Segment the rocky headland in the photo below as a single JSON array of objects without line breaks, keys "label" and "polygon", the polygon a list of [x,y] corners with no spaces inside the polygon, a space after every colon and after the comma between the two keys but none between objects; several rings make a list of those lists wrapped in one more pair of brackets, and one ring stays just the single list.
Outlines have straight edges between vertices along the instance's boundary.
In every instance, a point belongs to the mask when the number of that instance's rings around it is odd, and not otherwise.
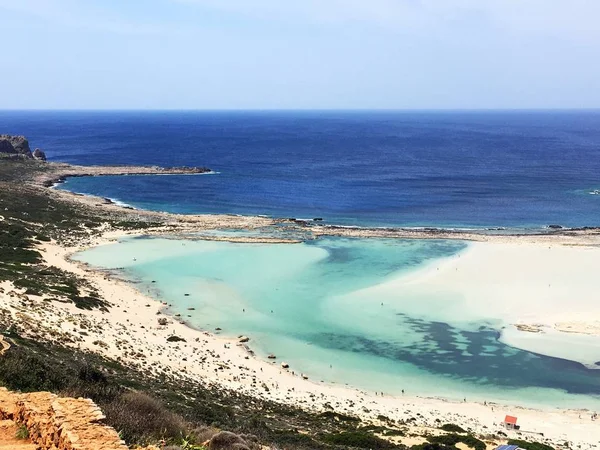
[{"label": "rocky headland", "polygon": [[46,161],[46,155],[41,149],[37,148],[32,152],[30,148],[28,140],[23,136],[16,136],[4,134],[0,136],[0,158],[23,159],[32,159]]},{"label": "rocky headland", "polygon": [[62,163],[47,162],[47,158],[45,152],[38,148],[31,152],[28,139],[24,136],[19,136],[4,134],[0,136],[0,159],[19,160],[32,160],[45,162],[43,166],[39,167],[34,177],[30,181],[48,187],[63,182],[70,177],[121,175],[184,175],[201,174],[211,172],[207,167],[171,167],[167,168],[158,166],[81,166]]}]

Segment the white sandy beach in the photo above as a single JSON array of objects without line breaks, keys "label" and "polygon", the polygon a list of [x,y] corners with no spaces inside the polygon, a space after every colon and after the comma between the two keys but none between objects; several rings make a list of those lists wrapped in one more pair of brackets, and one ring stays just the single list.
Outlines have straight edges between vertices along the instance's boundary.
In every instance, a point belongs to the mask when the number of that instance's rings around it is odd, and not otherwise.
[{"label": "white sandy beach", "polygon": [[[98,288],[103,298],[112,303],[109,313],[78,310],[71,304],[44,302],[18,294],[7,281],[1,284],[0,295],[2,305],[18,321],[42,328],[50,339],[52,330],[59,329],[72,340],[69,345],[96,352],[148,371],[168,370],[175,374],[281,402],[293,404],[312,410],[322,411],[328,403],[339,412],[354,414],[374,420],[380,414],[399,420],[416,419],[414,426],[436,427],[441,423],[456,423],[483,434],[498,431],[505,414],[517,415],[522,429],[535,434],[522,434],[536,440],[548,440],[555,443],[571,442],[573,447],[595,448],[600,440],[600,422],[590,420],[591,412],[574,410],[539,410],[488,403],[452,402],[437,398],[383,396],[346,387],[305,379],[291,367],[289,371],[280,368],[281,361],[271,363],[250,356],[244,346],[235,341],[192,329],[172,318],[162,327],[158,322],[164,305],[143,295],[128,283],[108,278],[104,273],[92,271],[68,259],[69,255],[83,248],[63,248],[54,244],[45,244],[42,249],[47,263],[86,277]],[[529,241],[523,244],[499,241],[488,243],[476,243],[460,255],[393,281],[415,289],[454,289],[464,297],[464,308],[472,318],[498,316],[511,323],[543,325],[548,328],[562,329],[569,323],[569,333],[595,330],[600,308],[592,303],[599,281],[594,282],[594,262],[600,255],[598,248],[536,244]],[[93,244],[105,244],[123,233],[113,233],[96,240]],[[184,338],[186,342],[168,343],[166,338],[173,335]],[[569,303],[569,313],[555,310]],[[509,437],[517,437],[516,432],[508,432]],[[481,301],[484,289],[488,295]],[[523,336],[534,334],[520,331]]]},{"label": "white sandy beach", "polygon": [[466,250],[453,257],[432,263],[426,268],[372,289],[370,294],[375,294],[378,289],[394,289],[414,295],[426,296],[436,292],[443,292],[453,299],[452,308],[439,308],[440,320],[451,322],[464,322],[501,319],[506,325],[501,340],[509,345],[534,352],[580,362],[593,367],[600,359],[600,303],[597,296],[600,291],[600,279],[597,275],[596,265],[600,258],[600,247],[582,246],[569,246],[543,243],[490,241],[470,243]]}]

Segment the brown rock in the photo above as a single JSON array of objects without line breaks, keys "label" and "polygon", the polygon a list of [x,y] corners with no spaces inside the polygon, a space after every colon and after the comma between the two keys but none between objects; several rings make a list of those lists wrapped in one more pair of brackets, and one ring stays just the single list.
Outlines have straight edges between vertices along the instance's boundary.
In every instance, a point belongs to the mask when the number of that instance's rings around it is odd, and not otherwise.
[{"label": "brown rock", "polygon": [[215,435],[209,442],[208,449],[211,450],[250,450],[245,441],[239,436],[233,433],[225,431],[222,431]]}]

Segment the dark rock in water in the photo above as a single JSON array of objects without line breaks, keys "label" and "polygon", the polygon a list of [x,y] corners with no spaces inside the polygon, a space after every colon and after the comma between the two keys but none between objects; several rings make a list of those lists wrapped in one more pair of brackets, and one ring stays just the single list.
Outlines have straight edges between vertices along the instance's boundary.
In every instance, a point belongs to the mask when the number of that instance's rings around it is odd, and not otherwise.
[{"label": "dark rock in water", "polygon": [[319,217],[315,218],[314,217],[313,221],[323,221],[323,218]]},{"label": "dark rock in water", "polygon": [[563,226],[555,224],[552,224],[548,225],[548,228],[553,229],[562,229],[563,227]]},{"label": "dark rock in water", "polygon": [[600,366],[600,361],[593,363],[597,366]]},{"label": "dark rock in water", "polygon": [[45,152],[38,148],[36,148],[33,153],[33,158],[37,160],[39,160],[46,161],[46,157]]},{"label": "dark rock in water", "polygon": [[190,294],[189,293],[185,293],[184,296],[189,296]]}]

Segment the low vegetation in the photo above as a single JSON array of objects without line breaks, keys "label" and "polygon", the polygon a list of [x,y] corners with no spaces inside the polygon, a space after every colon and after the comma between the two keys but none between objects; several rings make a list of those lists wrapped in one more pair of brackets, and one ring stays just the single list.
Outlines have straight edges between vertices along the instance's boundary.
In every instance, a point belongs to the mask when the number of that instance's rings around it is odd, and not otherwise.
[{"label": "low vegetation", "polygon": [[442,430],[453,433],[466,433],[466,430],[465,430],[461,427],[455,424],[445,424],[440,427],[441,431]]},{"label": "low vegetation", "polygon": [[523,449],[528,450],[556,450],[551,446],[545,444],[537,442],[530,442],[519,440],[512,439],[508,441],[508,445],[516,445]]},{"label": "low vegetation", "polygon": [[15,438],[21,440],[25,440],[29,438],[29,432],[26,426],[22,425],[17,428],[17,430],[15,434]]},{"label": "low vegetation", "polygon": [[447,434],[436,436],[431,436],[427,437],[428,441],[433,444],[440,444],[449,447],[453,447],[459,443],[463,443],[469,447],[475,450],[486,450],[486,446],[484,442],[478,439],[471,435]]}]

